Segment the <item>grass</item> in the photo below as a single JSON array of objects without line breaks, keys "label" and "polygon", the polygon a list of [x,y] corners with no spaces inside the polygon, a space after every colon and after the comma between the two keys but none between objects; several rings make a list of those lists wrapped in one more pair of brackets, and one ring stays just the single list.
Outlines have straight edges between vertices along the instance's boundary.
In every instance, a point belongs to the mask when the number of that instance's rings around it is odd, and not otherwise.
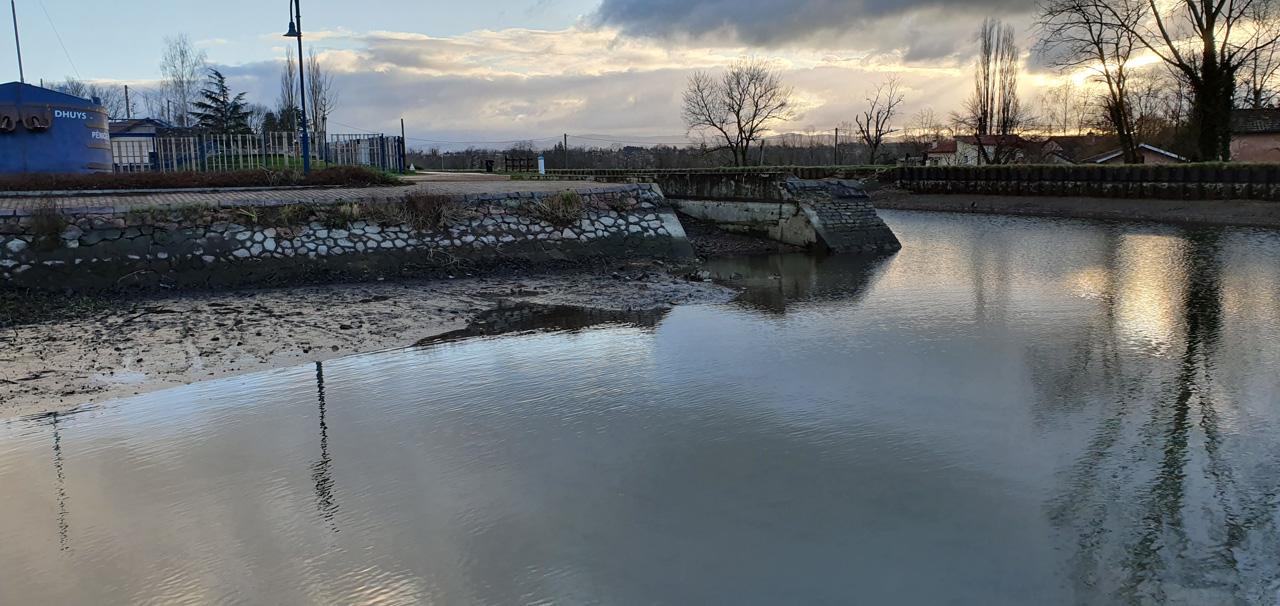
[{"label": "grass", "polygon": [[68,226],[67,220],[59,213],[55,202],[50,199],[42,199],[39,204],[33,217],[34,223],[32,229],[34,236],[32,247],[36,252],[50,252],[60,247],[62,243],[61,236]]},{"label": "grass", "polygon": [[575,191],[567,190],[557,195],[548,197],[532,205],[532,209],[535,215],[554,226],[561,227],[570,227],[577,224],[581,220],[586,208],[581,196]]}]

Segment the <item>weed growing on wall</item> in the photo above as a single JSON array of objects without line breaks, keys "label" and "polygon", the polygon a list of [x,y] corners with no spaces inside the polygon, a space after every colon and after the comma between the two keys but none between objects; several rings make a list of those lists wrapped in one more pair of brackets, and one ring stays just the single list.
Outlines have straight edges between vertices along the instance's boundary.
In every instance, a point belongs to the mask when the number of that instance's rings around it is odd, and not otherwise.
[{"label": "weed growing on wall", "polygon": [[59,213],[55,202],[51,198],[40,201],[33,218],[33,230],[35,237],[31,245],[33,249],[42,252],[49,252],[55,250],[61,246],[61,236],[68,226],[64,217]]},{"label": "weed growing on wall", "polygon": [[534,214],[543,220],[557,227],[569,227],[578,223],[582,218],[586,208],[581,196],[576,191],[568,190],[555,196],[551,196],[534,203],[531,208]]}]

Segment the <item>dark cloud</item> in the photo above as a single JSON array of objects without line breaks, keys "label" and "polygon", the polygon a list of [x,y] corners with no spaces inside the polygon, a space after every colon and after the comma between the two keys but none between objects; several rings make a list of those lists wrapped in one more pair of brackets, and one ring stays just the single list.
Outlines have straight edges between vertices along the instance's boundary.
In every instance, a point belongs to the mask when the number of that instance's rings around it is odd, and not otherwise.
[{"label": "dark cloud", "polygon": [[[662,38],[727,36],[739,42],[754,46],[769,47],[806,42],[821,43],[835,35],[844,40],[863,40],[870,48],[901,50],[912,60],[931,60],[953,55],[967,46],[973,23],[989,17],[1021,21],[1035,8],[1033,0],[797,0],[785,2],[780,0],[605,0],[588,21],[594,25],[617,27],[627,34]],[[886,26],[896,34],[891,40],[881,28]]]}]

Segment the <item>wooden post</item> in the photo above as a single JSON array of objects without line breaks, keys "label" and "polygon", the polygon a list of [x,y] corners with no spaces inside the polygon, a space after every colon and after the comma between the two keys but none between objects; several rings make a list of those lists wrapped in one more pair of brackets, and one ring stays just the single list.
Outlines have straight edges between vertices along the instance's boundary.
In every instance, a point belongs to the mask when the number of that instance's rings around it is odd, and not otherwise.
[{"label": "wooden post", "polygon": [[399,172],[403,174],[407,172],[407,164],[406,160],[407,154],[407,143],[404,119],[401,117],[401,129],[402,133],[400,143],[400,168]]}]

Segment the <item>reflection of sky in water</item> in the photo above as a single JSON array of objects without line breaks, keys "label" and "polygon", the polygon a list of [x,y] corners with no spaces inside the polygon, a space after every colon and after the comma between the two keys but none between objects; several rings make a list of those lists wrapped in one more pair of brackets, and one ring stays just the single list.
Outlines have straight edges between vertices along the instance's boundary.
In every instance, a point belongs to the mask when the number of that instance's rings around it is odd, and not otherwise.
[{"label": "reflection of sky in water", "polygon": [[0,423],[0,603],[763,603],[1144,604],[1270,603],[1280,590],[1277,528],[1280,440],[1280,237],[1275,233],[916,213],[884,213],[907,246],[900,255],[882,259],[771,257],[715,262],[708,268],[749,287],[739,302],[721,307],[681,307],[637,325],[606,316],[608,326],[453,342],[189,386],[65,415]]}]

